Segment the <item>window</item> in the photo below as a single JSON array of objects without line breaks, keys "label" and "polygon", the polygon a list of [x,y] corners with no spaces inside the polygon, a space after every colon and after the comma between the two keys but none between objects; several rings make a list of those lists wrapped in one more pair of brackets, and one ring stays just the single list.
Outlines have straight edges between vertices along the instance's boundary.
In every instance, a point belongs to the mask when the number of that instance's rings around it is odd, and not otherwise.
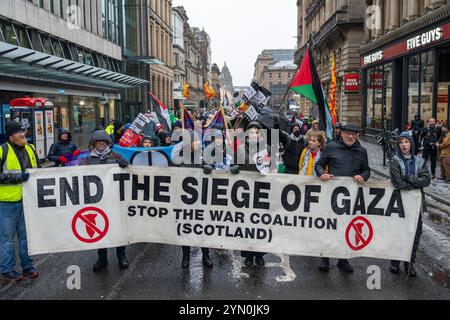
[{"label": "window", "polygon": [[42,44],[43,52],[47,54],[54,55],[53,49],[50,41],[49,37],[44,35],[41,35],[41,40]]},{"label": "window", "polygon": [[278,73],[278,79],[281,79],[282,77],[282,73]]},{"label": "window", "polygon": [[40,8],[44,8],[44,0],[39,0],[39,6]]},{"label": "window", "polygon": [[272,73],[269,73],[269,78],[272,79],[272,75],[273,77]]},{"label": "window", "polygon": [[4,41],[10,44],[17,45],[18,45],[17,37],[15,32],[13,28],[11,23],[6,23],[8,22],[1,23],[0,21],[0,26],[4,39]]},{"label": "window", "polygon": [[54,7],[54,0],[49,0],[50,4],[50,13],[55,14]]},{"label": "window", "polygon": [[63,51],[64,57],[65,59],[69,59],[72,60],[72,56],[68,45],[66,42],[62,41],[60,41],[60,44]]},{"label": "window", "polygon": [[61,46],[58,40],[52,38],[51,40],[55,55],[62,58],[64,57],[63,51]]},{"label": "window", "polygon": [[419,112],[423,120],[427,120],[432,117],[433,99],[433,55],[434,52],[430,51],[425,53],[413,56],[408,59],[408,122],[414,118],[415,113]]},{"label": "window", "polygon": [[369,128],[382,130],[384,128],[388,130],[392,130],[392,73],[392,64],[390,63],[382,66],[368,69],[367,74],[367,101],[366,126]]},{"label": "window", "polygon": [[60,16],[62,18],[64,18],[65,14],[64,16],[64,0],[59,0]]},{"label": "window", "polygon": [[19,44],[22,47],[30,49],[33,49],[27,30],[25,28],[17,26],[13,27],[15,28],[16,34],[18,38]]}]

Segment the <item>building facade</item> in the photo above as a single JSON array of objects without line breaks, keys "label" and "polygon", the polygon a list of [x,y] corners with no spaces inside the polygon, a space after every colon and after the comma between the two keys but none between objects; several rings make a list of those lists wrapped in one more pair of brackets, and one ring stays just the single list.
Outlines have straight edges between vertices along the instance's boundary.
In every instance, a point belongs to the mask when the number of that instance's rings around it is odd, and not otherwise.
[{"label": "building facade", "polygon": [[[360,0],[297,0],[297,6],[298,10],[297,49],[295,56],[295,64],[300,65],[309,41],[311,46],[317,69],[327,96],[329,96],[332,54],[334,54],[336,62],[337,81],[336,104],[338,120],[345,122],[353,122],[360,125],[362,108],[361,103],[361,95],[359,90],[345,86],[345,79],[353,77],[360,73],[360,67],[359,50],[364,37],[365,2]],[[302,114],[307,115],[310,110],[310,115],[317,117],[317,108],[304,98],[299,99]]]},{"label": "building facade", "polygon": [[375,134],[383,130],[404,129],[406,124],[414,118],[415,113],[419,113],[422,119],[426,121],[433,116],[442,125],[449,122],[450,114],[449,102],[450,84],[450,1],[440,0],[423,0],[417,1],[399,0],[379,1],[366,1],[367,18],[370,23],[366,23],[364,41],[360,53],[361,78],[362,82],[362,103],[363,107],[361,121],[367,135]]},{"label": "building facade", "polygon": [[222,68],[220,78],[220,83],[221,89],[220,91],[221,101],[227,100],[230,102],[234,101],[233,100],[233,96],[235,92],[233,84],[233,81],[231,73],[228,67],[225,62],[223,67]]},{"label": "building facade", "polygon": [[185,24],[187,23],[188,19],[185,9],[182,7],[172,7],[173,35],[173,64],[174,82],[173,86],[174,106],[176,112],[178,113],[183,102],[183,101],[187,99],[183,96],[183,86],[186,82],[186,51],[184,33]]},{"label": "building facade", "polygon": [[270,105],[279,108],[285,94],[287,93],[284,103],[292,99],[293,93],[291,92],[287,92],[288,87],[298,67],[298,66],[294,64],[294,58],[295,50],[287,49],[277,49],[275,50],[264,50],[258,57],[255,63],[254,80],[260,85],[268,89],[272,94]]},{"label": "building facade", "polygon": [[221,93],[220,79],[221,73],[219,68],[217,64],[215,63],[214,63],[211,68],[211,80],[210,85],[214,90],[216,94],[216,96],[212,99],[211,104],[210,102],[212,108],[218,108],[223,102],[221,99],[220,91]]},{"label": "building facade", "polygon": [[172,0],[150,0],[148,33],[150,52],[150,56],[154,58],[156,62],[151,64],[150,69],[151,89],[152,93],[160,99],[169,109],[173,110],[173,79],[174,75],[173,70],[173,39],[172,16]]},{"label": "building facade", "polygon": [[106,125],[110,118],[115,118],[122,106],[121,93],[127,89],[146,84],[145,80],[127,75],[124,70],[121,45],[122,37],[120,25],[121,8],[118,0],[68,1],[42,1],[11,0],[0,2],[0,104],[7,106],[12,99],[26,96],[47,98],[54,102],[54,128],[66,127],[71,131],[74,141],[81,147],[87,147],[91,132],[96,128]]}]

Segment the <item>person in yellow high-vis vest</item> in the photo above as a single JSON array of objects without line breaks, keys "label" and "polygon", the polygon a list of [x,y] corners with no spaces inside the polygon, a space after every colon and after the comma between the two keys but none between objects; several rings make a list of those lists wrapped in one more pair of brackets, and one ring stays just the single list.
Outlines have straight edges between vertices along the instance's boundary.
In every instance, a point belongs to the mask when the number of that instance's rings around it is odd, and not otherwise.
[{"label": "person in yellow high-vis vest", "polygon": [[[22,183],[25,183],[29,178],[29,174],[26,169],[38,167],[39,161],[34,146],[27,143],[25,132],[25,128],[18,122],[10,122],[5,127],[7,141],[0,147],[0,162],[1,166],[0,181],[0,255],[2,259],[0,266],[0,270],[3,277],[17,281],[21,280],[26,276],[31,278],[35,278],[39,275],[33,264],[33,260],[28,254],[27,238],[26,234],[22,198]],[[15,245],[14,240],[17,233],[19,245],[19,254],[23,273],[21,274],[14,270],[16,263]]]}]

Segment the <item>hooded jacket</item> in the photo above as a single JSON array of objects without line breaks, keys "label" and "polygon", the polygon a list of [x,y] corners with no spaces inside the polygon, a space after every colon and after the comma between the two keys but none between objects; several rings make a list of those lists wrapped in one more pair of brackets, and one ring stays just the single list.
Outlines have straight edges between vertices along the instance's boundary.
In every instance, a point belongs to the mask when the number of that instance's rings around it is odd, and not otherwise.
[{"label": "hooded jacket", "polygon": [[331,175],[338,176],[352,177],[359,175],[363,177],[366,182],[370,177],[370,170],[368,162],[367,150],[361,146],[358,140],[349,148],[341,139],[340,141],[329,143],[322,153],[320,158],[315,166],[315,171],[319,177],[325,173],[326,173],[326,167]]},{"label": "hooded jacket", "polygon": [[[78,147],[73,142],[69,130],[64,128],[60,128],[58,132],[58,138],[57,142],[53,143],[49,151],[47,158],[50,162],[51,161],[55,162],[55,166],[65,165],[59,159],[60,156],[64,156],[67,157],[72,154],[75,150],[78,150]],[[68,141],[62,141],[60,137],[64,134],[68,134]]]},{"label": "hooded jacket", "polygon": [[407,175],[407,170],[408,163],[400,150],[395,154],[390,164],[390,172],[391,180],[395,188],[403,190],[421,189],[422,197],[422,213],[425,209],[425,195],[423,189],[431,183],[430,175],[428,168],[424,159],[414,155],[415,146],[413,138],[407,133],[402,133],[398,138],[407,138],[411,143],[411,158],[409,161],[413,161],[414,165],[414,171]]},{"label": "hooded jacket", "polygon": [[[88,165],[109,164],[114,164],[114,163],[127,165],[127,161],[123,157],[116,153],[112,151],[113,142],[110,136],[103,130],[99,130],[94,132],[91,138],[89,145],[89,149],[91,150],[91,154],[87,158],[83,159],[80,165]],[[95,143],[98,141],[105,141],[108,143],[110,150],[105,155],[101,156],[96,155],[94,151],[95,147]]]}]

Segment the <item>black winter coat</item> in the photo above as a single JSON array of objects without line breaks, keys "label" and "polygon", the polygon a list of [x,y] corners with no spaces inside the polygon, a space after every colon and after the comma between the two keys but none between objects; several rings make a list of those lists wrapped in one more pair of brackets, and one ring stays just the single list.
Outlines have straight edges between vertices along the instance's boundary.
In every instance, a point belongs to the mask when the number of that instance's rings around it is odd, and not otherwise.
[{"label": "black winter coat", "polygon": [[63,165],[63,163],[59,161],[58,157],[62,156],[66,156],[71,155],[74,151],[78,149],[78,147],[70,140],[66,142],[60,140],[54,143],[53,143],[49,151],[47,158],[50,161],[55,162],[55,166]]},{"label": "black winter coat", "polygon": [[299,174],[299,163],[301,155],[305,147],[305,142],[302,136],[298,141],[292,139],[286,132],[281,132],[280,139],[284,146],[283,163],[286,168],[286,173]]},{"label": "black winter coat", "polygon": [[328,173],[335,176],[353,177],[359,175],[363,177],[366,182],[370,177],[370,170],[368,162],[367,150],[360,145],[359,141],[356,141],[354,145],[351,147],[346,146],[342,140],[341,141],[329,143],[322,153],[320,158],[316,164],[315,167],[316,172],[319,177],[326,172],[326,168],[328,165]]}]

